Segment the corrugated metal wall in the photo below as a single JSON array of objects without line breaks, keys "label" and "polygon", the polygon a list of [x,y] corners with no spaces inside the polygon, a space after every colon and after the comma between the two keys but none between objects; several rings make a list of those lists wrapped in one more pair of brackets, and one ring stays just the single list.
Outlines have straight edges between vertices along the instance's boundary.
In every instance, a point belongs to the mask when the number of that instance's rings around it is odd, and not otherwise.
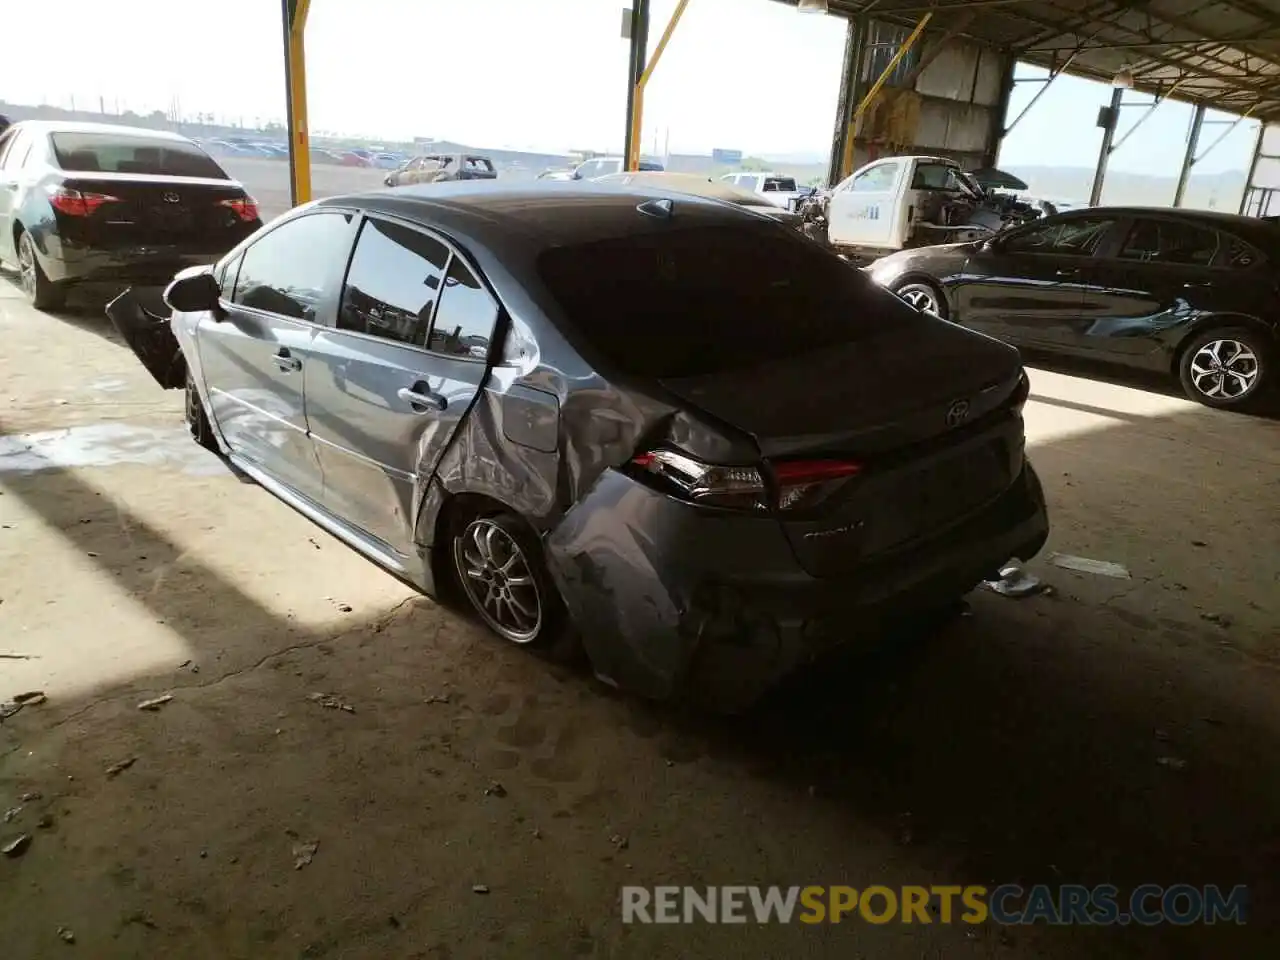
[{"label": "corrugated metal wall", "polygon": [[[1012,57],[961,40],[950,41],[932,54],[929,45],[938,41],[927,33],[894,70],[879,101],[869,113],[894,113],[892,122],[881,116],[865,116],[855,142],[854,169],[874,158],[887,155],[918,153],[952,157],[972,170],[993,158],[999,143],[993,143],[1003,124],[1005,81],[1012,66]],[[864,91],[877,79],[911,31],[895,25],[873,22],[870,26],[859,87]],[[927,64],[915,79],[913,94],[902,86],[915,74],[922,55],[928,58]],[[905,98],[915,102],[903,104]]]}]

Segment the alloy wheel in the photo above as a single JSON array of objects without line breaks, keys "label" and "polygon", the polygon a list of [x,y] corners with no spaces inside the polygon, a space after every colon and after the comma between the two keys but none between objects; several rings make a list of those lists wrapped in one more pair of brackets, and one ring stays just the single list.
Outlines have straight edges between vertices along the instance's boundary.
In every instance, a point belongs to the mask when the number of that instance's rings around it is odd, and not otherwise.
[{"label": "alloy wheel", "polygon": [[934,316],[941,316],[936,297],[927,287],[913,285],[905,288],[899,292],[899,297],[910,306],[924,313]]},{"label": "alloy wheel", "polygon": [[18,253],[20,284],[25,293],[30,297],[34,297],[37,285],[36,264],[34,250],[29,235],[24,232],[20,238]]},{"label": "alloy wheel", "polygon": [[1193,357],[1190,364],[1190,378],[1195,388],[1207,398],[1220,401],[1232,401],[1241,399],[1253,389],[1257,381],[1260,369],[1258,357],[1249,344],[1234,339],[1224,338],[1210,341],[1202,346]]},{"label": "alloy wheel", "polygon": [[538,637],[543,622],[543,600],[529,560],[520,545],[508,530],[491,518],[480,518],[471,522],[454,542],[455,562],[464,591],[485,622],[503,637],[516,643],[529,643]]}]

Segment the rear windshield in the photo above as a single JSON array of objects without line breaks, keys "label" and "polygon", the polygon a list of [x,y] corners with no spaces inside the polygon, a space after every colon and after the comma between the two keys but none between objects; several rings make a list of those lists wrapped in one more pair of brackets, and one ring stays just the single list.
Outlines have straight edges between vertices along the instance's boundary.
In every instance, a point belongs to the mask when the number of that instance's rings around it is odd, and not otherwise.
[{"label": "rear windshield", "polygon": [[772,177],[764,179],[763,192],[795,192],[797,189],[796,181],[791,178],[779,178]]},{"label": "rear windshield", "polygon": [[103,133],[53,133],[51,139],[58,167],[69,172],[107,172],[162,176],[171,176],[228,179],[224,171],[206,154],[193,144],[182,141]]},{"label": "rear windshield", "polygon": [[538,272],[576,330],[621,371],[640,377],[676,378],[745,369],[770,360],[812,352],[856,339],[866,328],[867,313],[890,309],[893,298],[874,287],[856,268],[786,228],[762,222],[687,227],[550,249],[539,256]]}]

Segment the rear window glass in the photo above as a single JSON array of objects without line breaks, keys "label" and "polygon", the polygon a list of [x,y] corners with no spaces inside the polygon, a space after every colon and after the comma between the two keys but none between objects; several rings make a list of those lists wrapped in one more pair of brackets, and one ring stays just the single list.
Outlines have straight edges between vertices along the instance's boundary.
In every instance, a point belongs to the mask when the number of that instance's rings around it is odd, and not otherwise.
[{"label": "rear window glass", "polygon": [[748,368],[773,359],[812,352],[856,339],[868,330],[873,313],[880,319],[896,302],[844,261],[781,226],[757,222],[695,226],[554,248],[539,257],[539,274],[575,329],[620,370],[639,377],[679,378]]},{"label": "rear window glass", "polygon": [[106,172],[161,176],[173,176],[229,179],[215,161],[193,144],[172,140],[102,133],[53,133],[51,139],[58,167],[69,172]]},{"label": "rear window glass", "polygon": [[766,178],[764,185],[764,192],[795,192],[797,188],[795,180],[790,178]]}]

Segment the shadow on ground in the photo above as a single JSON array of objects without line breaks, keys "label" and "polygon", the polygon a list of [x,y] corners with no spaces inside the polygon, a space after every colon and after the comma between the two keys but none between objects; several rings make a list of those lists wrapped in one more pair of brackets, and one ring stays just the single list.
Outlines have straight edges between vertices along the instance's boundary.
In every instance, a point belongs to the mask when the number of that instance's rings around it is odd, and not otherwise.
[{"label": "shadow on ground", "polygon": [[[1198,411],[1057,441],[1034,449],[1057,524],[1050,547],[1127,563],[1134,579],[1114,582],[1037,565],[1057,592],[1018,601],[977,593],[967,614],[929,631],[910,630],[874,650],[845,652],[790,682],[753,714],[730,723],[667,705],[640,704],[476,635],[424,601],[329,638],[284,623],[139,515],[129,516],[130,544],[112,541],[75,509],[97,493],[73,472],[53,471],[5,484],[160,619],[193,626],[189,640],[211,654],[220,610],[236,604],[265,657],[222,683],[205,676],[220,707],[193,705],[193,728],[150,728],[127,737],[169,755],[166,769],[65,790],[93,812],[72,815],[65,848],[44,874],[29,863],[34,891],[0,876],[0,889],[41,934],[0,929],[22,948],[44,942],[69,898],[106,931],[92,955],[124,957],[159,943],[184,956],[632,956],[679,955],[936,956],[1250,957],[1275,946],[1280,833],[1280,710],[1264,625],[1277,623],[1274,529],[1258,522],[1258,503],[1276,503],[1274,456],[1241,471],[1242,441],[1227,464],[1185,451],[1205,435],[1243,436],[1222,415]],[[666,883],[980,883],[1249,884],[1254,899],[1250,925],[1240,928],[958,930],[854,926],[814,929],[622,928],[615,915],[618,885]],[[8,785],[30,777],[22,746],[85,770],[84,750],[109,727],[145,724],[119,689],[82,704],[60,705],[48,731],[27,713],[0,729]],[[280,844],[281,806],[326,843],[316,865],[286,884],[262,845]],[[269,728],[320,684],[344,684],[359,705],[353,718],[315,708],[282,756]],[[193,848],[237,836],[235,878],[211,879]],[[139,553],[205,585],[198,595],[161,591],[133,559]],[[87,818],[121,816],[95,840],[75,837]],[[1197,614],[1216,604],[1239,612],[1230,630]],[[499,806],[485,786],[500,775],[511,803]],[[448,702],[423,697],[444,676],[452,686]],[[196,788],[184,783],[194,764],[211,772]],[[469,887],[482,880],[502,896],[475,896]],[[1246,556],[1247,577],[1220,562]],[[71,738],[46,750],[41,737]]]}]

